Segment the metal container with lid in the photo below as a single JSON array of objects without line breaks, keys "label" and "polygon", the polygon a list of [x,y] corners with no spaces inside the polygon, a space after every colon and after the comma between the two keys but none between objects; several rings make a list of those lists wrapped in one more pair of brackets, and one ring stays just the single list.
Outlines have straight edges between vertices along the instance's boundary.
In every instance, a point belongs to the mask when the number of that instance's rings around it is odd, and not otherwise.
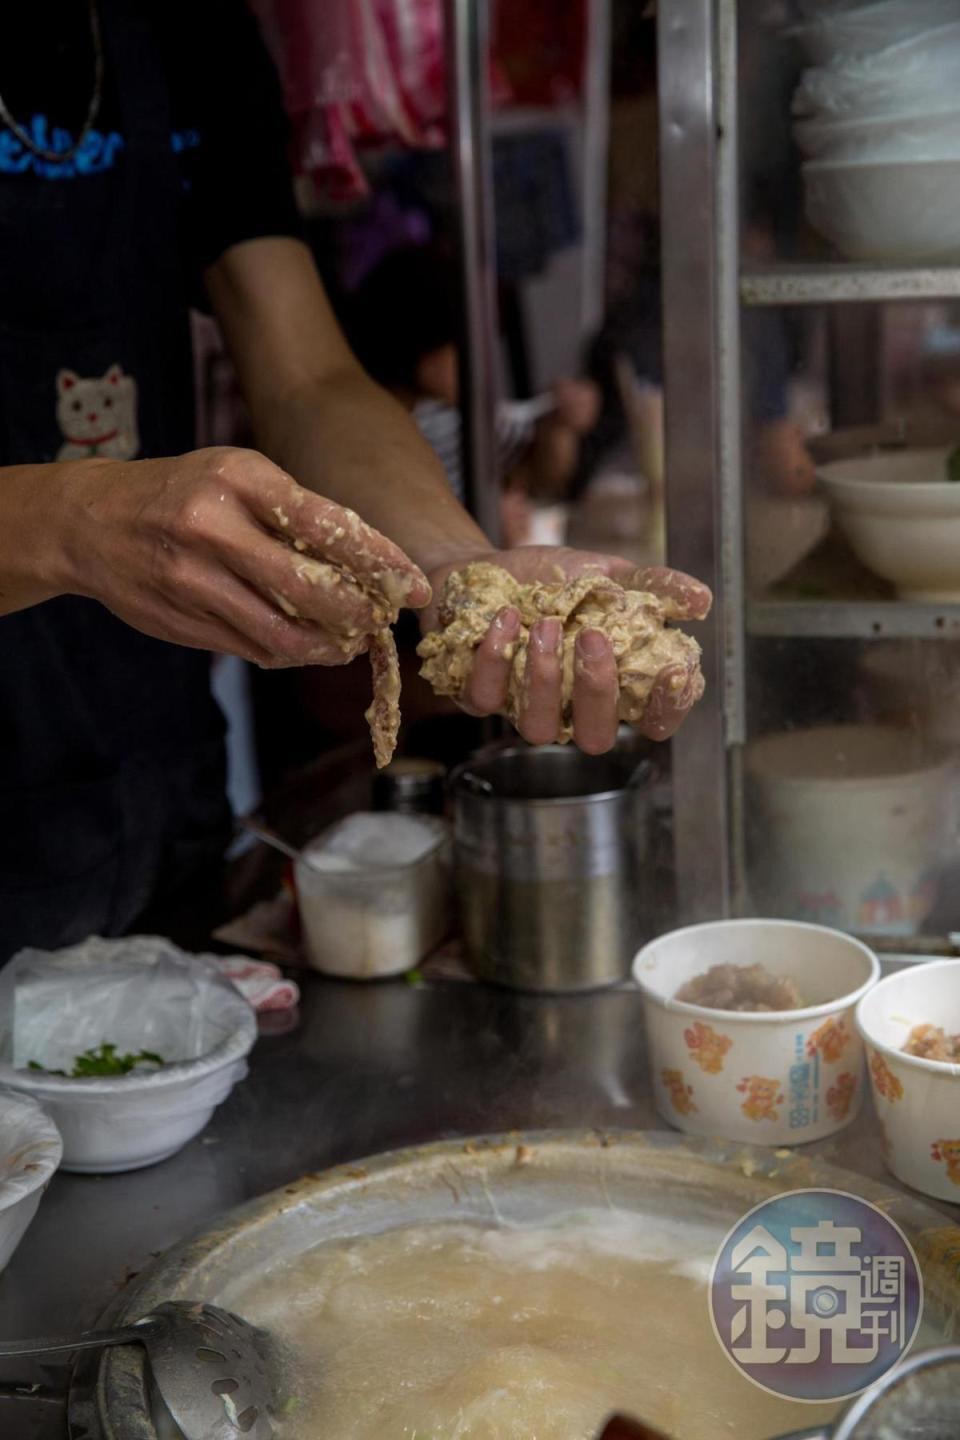
[{"label": "metal container with lid", "polygon": [[375,775],[373,782],[373,806],[376,811],[393,811],[406,814],[424,814],[443,815],[445,803],[445,768],[440,762],[418,757],[402,757],[394,760]]},{"label": "metal container with lid", "polygon": [[453,777],[456,884],[468,960],[478,977],[521,990],[556,992],[589,990],[622,981],[649,924],[649,865],[654,768],[633,746],[591,757],[571,747],[557,745],[534,748],[518,746],[487,752],[457,769]]}]

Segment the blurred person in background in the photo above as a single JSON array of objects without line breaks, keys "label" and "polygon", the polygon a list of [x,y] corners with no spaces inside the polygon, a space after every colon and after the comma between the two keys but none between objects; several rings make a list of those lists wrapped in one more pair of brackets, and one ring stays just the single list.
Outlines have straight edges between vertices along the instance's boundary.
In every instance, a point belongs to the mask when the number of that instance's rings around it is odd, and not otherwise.
[{"label": "blurred person in background", "polygon": [[[791,496],[811,493],[816,485],[813,462],[800,427],[790,412],[790,382],[793,365],[790,336],[778,311],[755,309],[743,312],[744,387],[753,483],[770,495]],[[651,263],[637,273],[629,289],[610,308],[603,326],[588,346],[583,367],[602,397],[597,425],[583,443],[574,490],[581,493],[604,458],[624,440],[628,425],[618,364],[626,359],[637,382],[663,395],[661,347],[663,319],[659,264]],[[745,230],[744,251],[758,261],[770,258],[770,231],[760,216]],[[650,425],[662,427],[662,409],[650,409]],[[652,439],[651,450],[662,450],[662,434]]]},{"label": "blurred person in background", "polygon": [[[344,315],[347,334],[361,363],[411,414],[419,430],[441,460],[454,493],[463,501],[457,340],[460,326],[456,269],[439,245],[425,245],[397,248],[370,271],[347,302]],[[589,380],[559,379],[550,389],[552,408],[538,418],[527,416],[523,402],[500,401],[497,408],[497,441],[503,489],[502,524],[507,544],[522,544],[529,528],[529,501],[563,498],[577,466],[581,438],[595,425],[600,407],[599,391]]]},{"label": "blurred person in background", "polygon": [[[645,422],[655,431],[662,431],[662,331],[659,133],[656,8],[617,0],[612,15],[610,142],[608,180],[607,301],[605,322],[587,345],[582,367],[601,392],[601,411],[596,427],[583,443],[573,489],[578,496],[627,438],[630,419],[623,401],[622,364],[627,361],[638,384],[651,392]],[[784,46],[773,55],[760,26],[745,26],[742,78],[759,88],[756,110],[764,123],[745,128],[742,164],[746,202],[741,246],[747,260],[763,263],[790,253],[798,231],[796,168],[789,123],[793,70]],[[797,348],[790,320],[782,311],[750,309],[743,311],[744,388],[748,425],[748,470],[756,489],[782,496],[810,493],[815,485],[813,466],[801,429],[791,412],[790,382]],[[642,440],[639,449],[655,456],[662,452],[662,432]]]}]

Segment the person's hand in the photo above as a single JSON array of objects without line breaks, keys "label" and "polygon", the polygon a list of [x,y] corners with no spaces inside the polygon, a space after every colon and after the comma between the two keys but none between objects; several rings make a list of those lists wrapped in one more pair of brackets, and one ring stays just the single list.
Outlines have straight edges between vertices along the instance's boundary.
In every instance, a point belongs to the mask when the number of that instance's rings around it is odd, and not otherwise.
[{"label": "person's hand", "polygon": [[756,435],[754,447],[754,466],[763,488],[774,496],[792,498],[813,495],[817,485],[815,465],[798,426],[788,419],[768,422],[761,426]]},{"label": "person's hand", "polygon": [[546,419],[561,423],[578,434],[585,434],[593,429],[599,417],[601,406],[601,396],[597,387],[592,381],[572,379],[561,379],[554,384],[551,391],[557,408]]},{"label": "person's hand", "polygon": [[504,491],[501,497],[500,512],[500,533],[507,548],[523,545],[529,536],[532,521],[533,507],[527,494],[520,488],[512,488]]},{"label": "person's hand", "polygon": [[[713,599],[708,588],[693,578],[665,568],[638,570],[624,559],[561,548],[531,546],[470,557],[504,567],[520,582],[570,580],[590,570],[611,576],[627,587],[649,591],[664,601],[668,619],[695,620],[706,617]],[[615,656],[607,637],[597,630],[583,630],[577,640],[573,701],[573,739],[587,753],[603,753],[615,744],[618,727],[619,682]],[[561,623],[555,619],[545,619],[532,626],[527,656],[526,700],[517,725],[522,737],[534,745],[556,741],[561,719]],[[521,625],[518,611],[508,607],[501,612],[476,650],[460,705],[478,717],[501,713],[505,708],[512,655]],[[676,731],[697,698],[695,670],[684,665],[671,665],[659,674],[647,706],[641,731],[651,740],[666,740]],[[437,605],[445,578],[463,563],[448,565],[430,575],[435,599],[422,618],[425,631],[437,627]]]},{"label": "person's hand", "polygon": [[67,591],[96,599],[130,625],[154,637],[195,648],[239,655],[265,667],[345,663],[367,648],[369,635],[381,628],[401,604],[419,608],[431,599],[425,576],[398,547],[351,512],[304,489],[265,457],[250,450],[215,448],[166,459],[125,462],[94,460],[71,466],[61,488],[67,523],[64,547],[69,573]]}]

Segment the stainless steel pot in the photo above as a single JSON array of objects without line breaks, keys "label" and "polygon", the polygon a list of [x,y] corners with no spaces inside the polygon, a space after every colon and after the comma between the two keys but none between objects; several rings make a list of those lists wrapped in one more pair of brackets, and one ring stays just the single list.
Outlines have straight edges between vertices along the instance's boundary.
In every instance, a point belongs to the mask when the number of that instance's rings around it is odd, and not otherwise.
[{"label": "stainless steel pot", "polygon": [[[960,1314],[960,1230],[941,1213],[916,1198],[836,1168],[808,1154],[792,1155],[663,1132],[557,1132],[441,1141],[427,1147],[393,1153],[300,1179],[214,1220],[198,1234],[173,1248],[131,1282],[102,1319],[113,1326],[134,1320],[165,1299],[196,1298],[244,1313],[245,1293],[267,1269],[290,1262],[319,1243],[405,1225],[455,1222],[539,1223],[556,1214],[600,1207],[703,1225],[715,1231],[717,1248],[732,1225],[763,1200],[799,1188],[818,1187],[856,1193],[882,1207],[901,1227],[915,1248],[923,1270],[926,1314],[939,1340],[955,1332]],[[151,1398],[141,1347],[121,1347],[110,1352],[81,1355],[69,1398],[70,1435],[78,1440],[167,1440]]]},{"label": "stainless steel pot", "polygon": [[456,884],[465,943],[470,962],[478,977],[521,990],[549,992],[584,991],[615,983],[627,975],[632,957],[648,930],[653,766],[629,748],[592,758],[573,748],[558,745],[535,748],[514,747],[487,753],[460,767],[453,777]]}]

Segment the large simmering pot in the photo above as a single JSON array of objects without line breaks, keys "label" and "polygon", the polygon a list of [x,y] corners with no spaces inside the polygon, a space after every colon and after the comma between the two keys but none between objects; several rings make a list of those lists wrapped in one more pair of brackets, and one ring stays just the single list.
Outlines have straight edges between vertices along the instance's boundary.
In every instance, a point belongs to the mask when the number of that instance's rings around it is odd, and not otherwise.
[{"label": "large simmering pot", "polygon": [[[960,1230],[941,1213],[911,1197],[811,1158],[657,1132],[574,1132],[570,1131],[448,1141],[383,1156],[301,1179],[214,1221],[199,1234],[168,1252],[133,1281],[105,1318],[119,1324],[141,1316],[163,1299],[196,1298],[243,1312],[244,1293],[263,1271],[292,1261],[320,1243],[406,1225],[451,1222],[537,1224],[561,1214],[598,1208],[649,1217],[651,1225],[662,1225],[665,1217],[679,1226],[678,1253],[684,1253],[684,1226],[707,1227],[719,1247],[728,1231],[759,1203],[781,1193],[811,1186],[856,1193],[882,1207],[910,1238],[923,1268],[930,1344],[949,1334],[960,1313]],[[69,1400],[71,1434],[89,1440],[166,1440],[155,1421],[140,1347],[125,1347],[82,1359]],[[799,1404],[792,1428],[821,1419]]]}]

